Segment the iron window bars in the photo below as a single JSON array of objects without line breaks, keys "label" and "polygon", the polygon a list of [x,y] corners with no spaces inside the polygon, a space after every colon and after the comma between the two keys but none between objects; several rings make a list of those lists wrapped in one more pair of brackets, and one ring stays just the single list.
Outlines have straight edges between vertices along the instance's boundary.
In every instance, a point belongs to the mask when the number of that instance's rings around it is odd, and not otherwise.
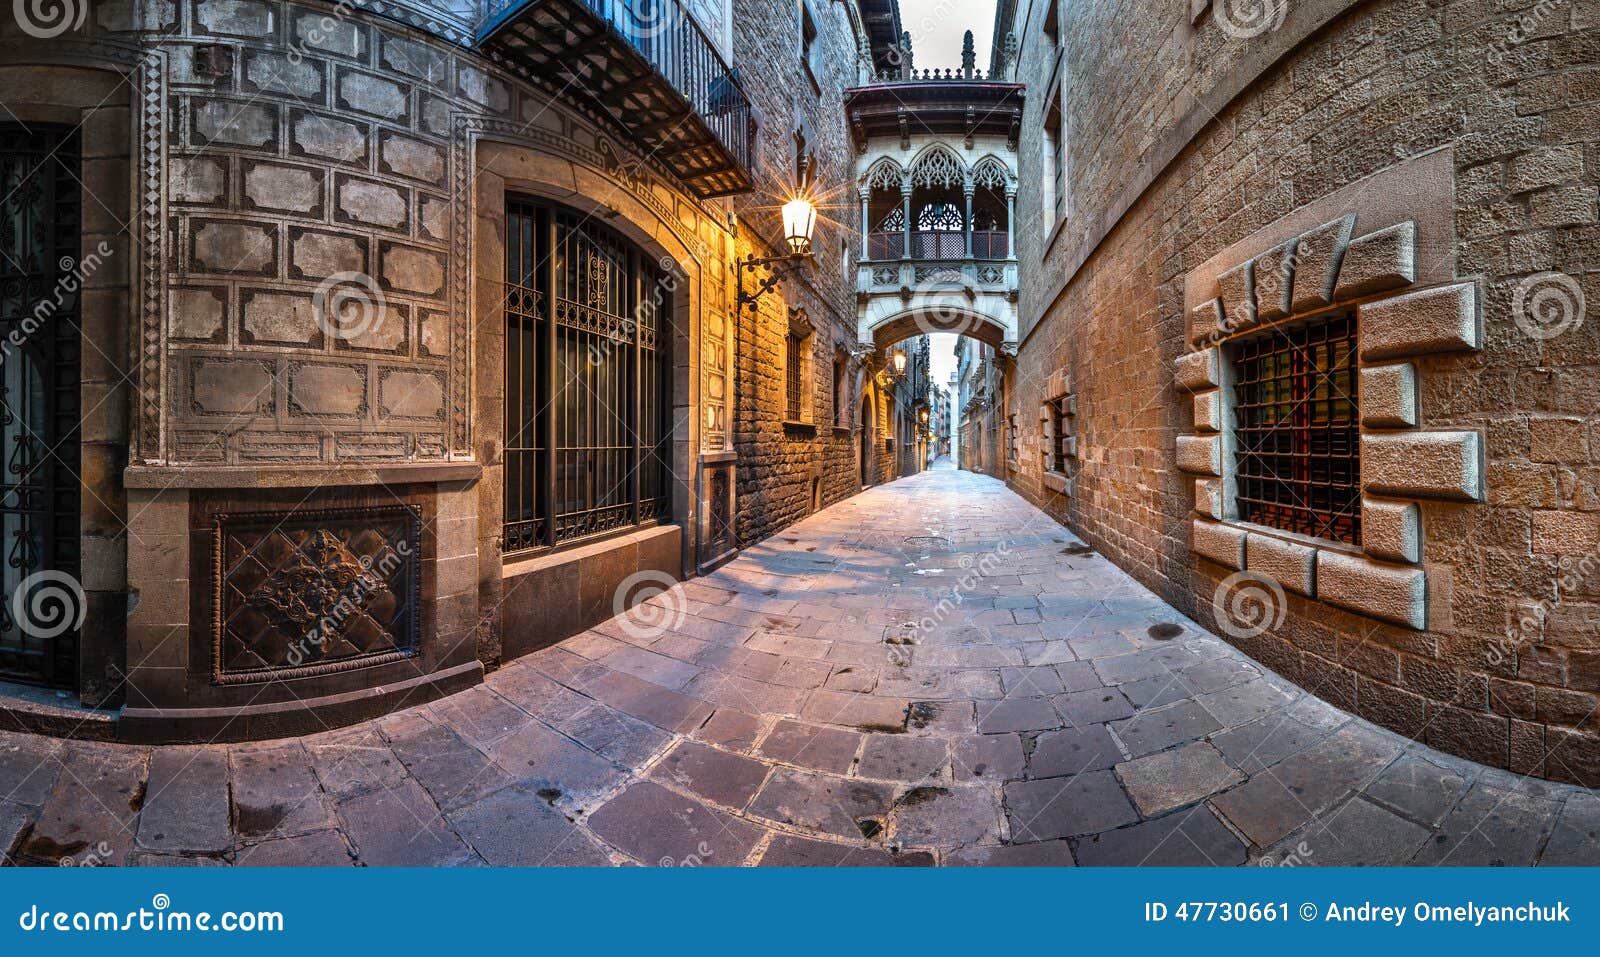
[{"label": "iron window bars", "polygon": [[1239,519],[1294,533],[1356,545],[1360,545],[1360,440],[1355,318],[1351,313],[1335,313],[1293,330],[1278,330],[1238,343],[1233,359],[1237,405],[1237,503]]},{"label": "iron window bars", "polygon": [[670,512],[670,429],[667,421],[669,372],[658,320],[668,304],[666,278],[650,259],[612,230],[564,207],[514,198],[507,203],[505,462],[503,551],[510,553],[547,548],[664,519]]},{"label": "iron window bars", "polygon": [[802,409],[802,351],[807,345],[807,338],[792,331],[786,334],[785,361],[785,380],[786,388],[785,417],[787,421],[796,422],[801,421]]},{"label": "iron window bars", "polygon": [[[76,679],[78,630],[56,628],[57,621],[31,623],[15,618],[14,609],[30,609],[33,597],[57,589],[59,584],[33,576],[45,571],[80,578],[81,555],[79,511],[80,334],[77,284],[65,282],[78,267],[81,229],[78,136],[66,128],[41,125],[0,124],[0,337],[8,346],[0,370],[0,459],[6,475],[0,502],[0,679],[71,689]],[[71,615],[77,609],[56,607],[48,613]]]}]

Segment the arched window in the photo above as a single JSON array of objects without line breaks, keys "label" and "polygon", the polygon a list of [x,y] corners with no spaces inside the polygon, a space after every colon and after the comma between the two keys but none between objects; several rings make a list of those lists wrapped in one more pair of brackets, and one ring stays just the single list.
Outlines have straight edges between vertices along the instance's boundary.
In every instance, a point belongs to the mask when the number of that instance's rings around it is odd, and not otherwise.
[{"label": "arched window", "polygon": [[984,159],[974,168],[973,179],[975,187],[982,189],[1004,190],[1010,179],[1009,171],[999,160],[991,156]]},{"label": "arched window", "polygon": [[891,159],[885,158],[876,163],[867,174],[865,184],[869,190],[899,190],[903,179],[903,172],[900,166]]},{"label": "arched window", "polygon": [[924,187],[941,187],[950,188],[962,186],[965,180],[966,170],[960,159],[946,147],[936,146],[920,156],[911,168],[911,178],[913,185]]},{"label": "arched window", "polygon": [[933,203],[923,207],[917,217],[917,227],[918,231],[961,232],[964,228],[964,215],[953,203]]},{"label": "arched window", "polygon": [[508,553],[545,548],[668,518],[670,502],[669,366],[665,328],[672,306],[667,279],[651,256],[588,216],[558,205],[518,198],[507,202],[504,502],[503,550]]}]

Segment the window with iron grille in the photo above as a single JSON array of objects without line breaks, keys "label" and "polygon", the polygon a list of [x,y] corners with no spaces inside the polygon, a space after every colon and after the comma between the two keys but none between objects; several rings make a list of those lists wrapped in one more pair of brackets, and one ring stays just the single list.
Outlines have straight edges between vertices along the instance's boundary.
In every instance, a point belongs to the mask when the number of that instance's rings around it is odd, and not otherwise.
[{"label": "window with iron grille", "polygon": [[1071,474],[1070,464],[1075,451],[1071,420],[1071,416],[1075,413],[1072,395],[1063,395],[1047,401],[1044,406],[1045,432],[1044,471],[1067,476]]},{"label": "window with iron grille", "polygon": [[670,507],[669,369],[661,321],[670,311],[665,278],[649,257],[610,229],[575,211],[531,200],[513,199],[507,202],[504,507],[503,549],[508,553],[546,548],[668,518]]},{"label": "window with iron grille", "polygon": [[785,419],[792,422],[800,421],[802,416],[802,359],[806,341],[806,337],[790,331],[786,336],[786,390]]},{"label": "window with iron grille", "polygon": [[842,359],[836,358],[833,364],[833,394],[834,426],[848,428],[849,424],[849,417],[848,398],[846,386],[846,364]]},{"label": "window with iron grille", "polygon": [[1239,519],[1302,535],[1360,545],[1360,440],[1355,316],[1339,312],[1295,330],[1274,332],[1238,343],[1231,358],[1235,376],[1237,452],[1237,505]]},{"label": "window with iron grille", "polygon": [[31,623],[17,611],[31,609],[60,584],[43,575],[54,572],[76,579],[81,576],[80,483],[81,360],[80,309],[77,281],[82,241],[80,140],[75,130],[42,124],[0,123],[0,345],[0,457],[6,481],[0,495],[0,679],[72,689],[77,677],[78,625],[63,618],[60,628],[44,628],[44,619]]}]

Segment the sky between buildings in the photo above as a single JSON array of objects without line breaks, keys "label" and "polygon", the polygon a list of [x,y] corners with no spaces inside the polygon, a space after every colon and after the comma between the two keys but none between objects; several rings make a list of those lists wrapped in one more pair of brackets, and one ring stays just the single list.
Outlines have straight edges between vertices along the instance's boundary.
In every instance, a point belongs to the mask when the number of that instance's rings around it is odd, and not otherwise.
[{"label": "sky between buildings", "polygon": [[984,71],[988,69],[995,11],[995,0],[899,0],[902,28],[911,33],[914,64],[917,68],[960,68],[963,34],[970,29],[974,35],[977,68]]}]

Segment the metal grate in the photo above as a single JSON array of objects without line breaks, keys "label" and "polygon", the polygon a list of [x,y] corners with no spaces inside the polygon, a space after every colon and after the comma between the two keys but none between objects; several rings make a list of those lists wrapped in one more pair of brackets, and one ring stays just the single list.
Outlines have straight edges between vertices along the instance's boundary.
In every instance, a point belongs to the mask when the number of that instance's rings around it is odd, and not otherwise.
[{"label": "metal grate", "polygon": [[1360,541],[1359,425],[1355,318],[1342,312],[1292,331],[1274,332],[1239,343],[1234,356],[1237,402],[1237,501],[1240,519],[1291,532],[1358,545]]},{"label": "metal grate", "polygon": [[799,421],[801,417],[802,395],[802,350],[805,346],[806,341],[804,337],[791,332],[786,337],[786,393],[785,418],[789,421]]},{"label": "metal grate", "polygon": [[58,599],[66,589],[40,573],[59,573],[76,581],[80,575],[80,360],[79,309],[80,183],[77,134],[64,128],[0,123],[0,343],[0,465],[6,473],[0,507],[0,678],[66,688],[75,686],[78,631],[70,625],[76,607],[64,607]]},{"label": "metal grate", "polygon": [[751,186],[755,116],[739,78],[681,0],[494,0],[478,33],[478,50],[515,72],[585,98],[634,137],[643,152],[662,159],[702,197],[746,192]]},{"label": "metal grate", "polygon": [[508,552],[545,548],[663,518],[669,513],[670,431],[665,418],[667,377],[658,326],[668,284],[649,259],[617,234],[575,212],[549,205],[514,199],[507,212],[505,521],[503,548]]},{"label": "metal grate", "polygon": [[1046,451],[1048,470],[1064,475],[1069,474],[1069,462],[1071,447],[1071,438],[1069,416],[1071,401],[1070,396],[1061,396],[1048,403],[1051,427],[1050,444]]}]

